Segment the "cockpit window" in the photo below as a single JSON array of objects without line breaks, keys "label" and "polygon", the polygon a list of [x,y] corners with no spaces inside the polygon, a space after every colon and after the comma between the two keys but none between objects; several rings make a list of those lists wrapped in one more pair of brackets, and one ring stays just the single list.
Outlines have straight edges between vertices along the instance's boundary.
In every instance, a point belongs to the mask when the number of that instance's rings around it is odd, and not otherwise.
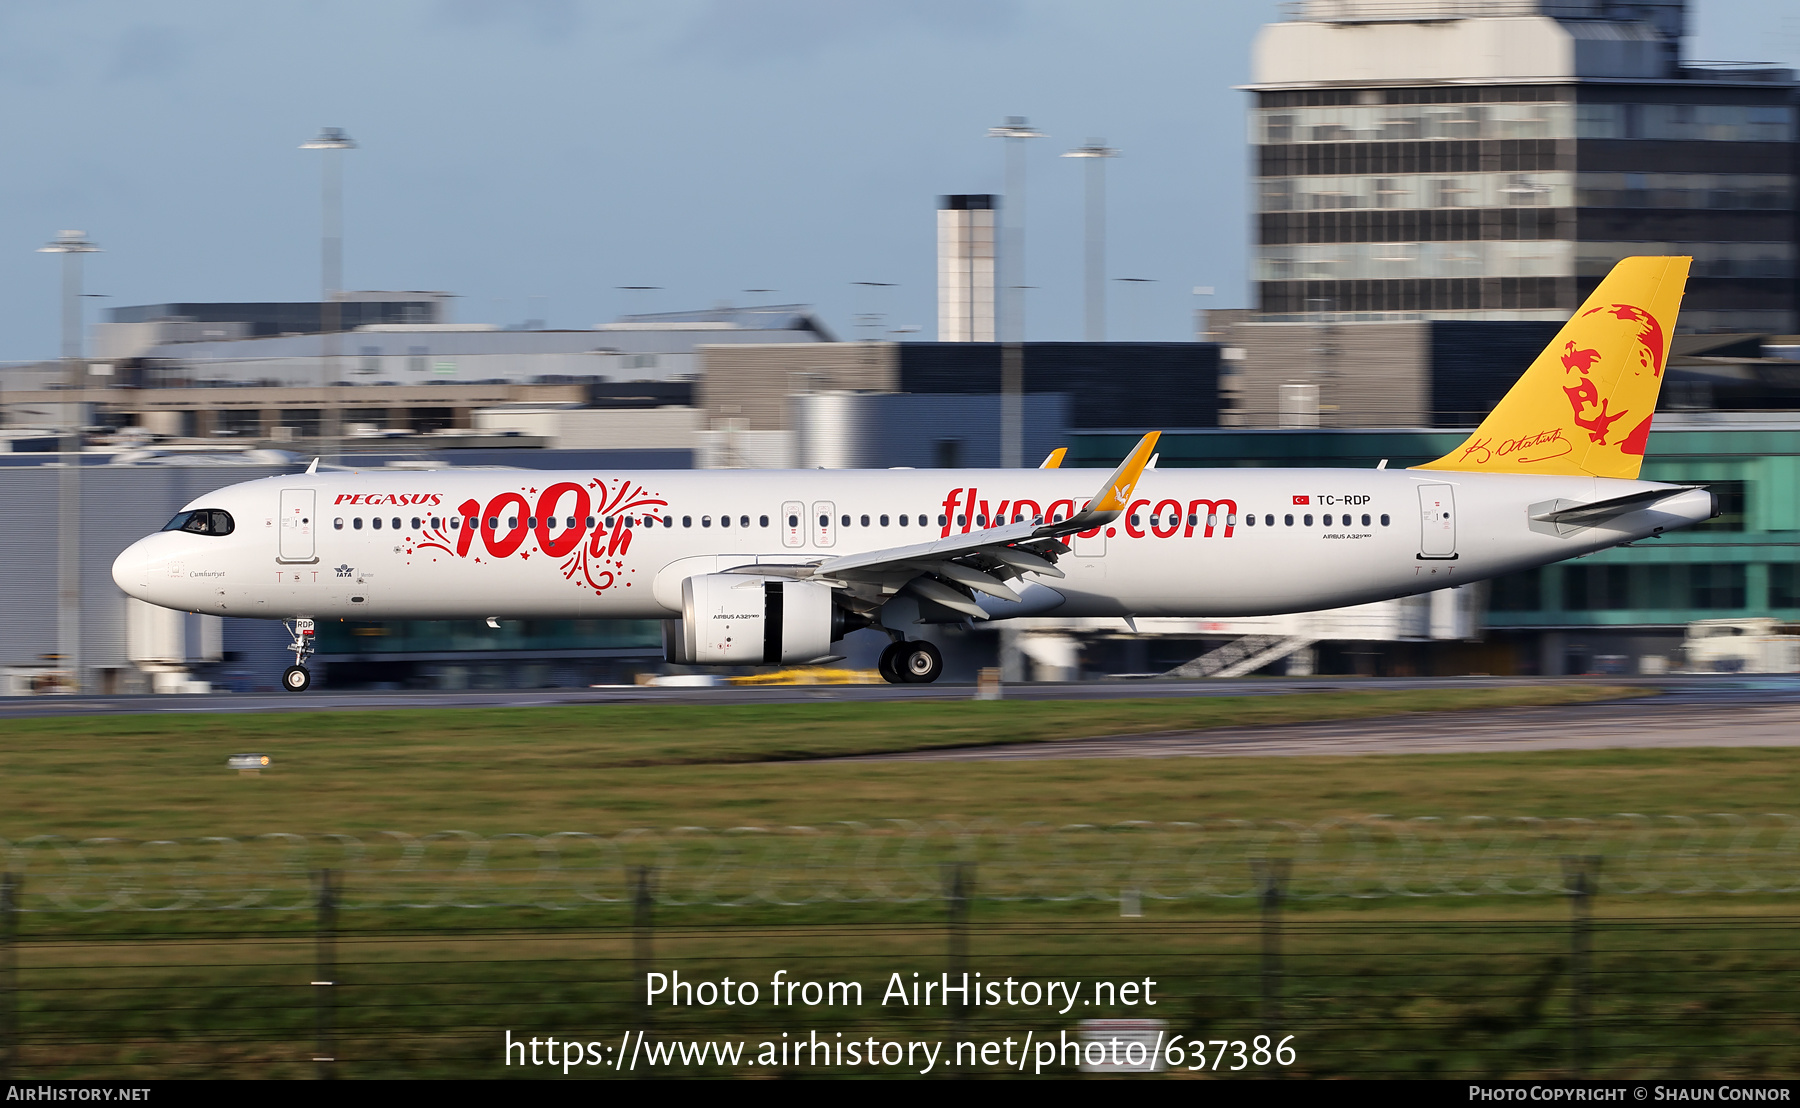
[{"label": "cockpit window", "polygon": [[204,509],[179,513],[161,530],[166,531],[180,531],[197,534],[220,536],[232,533],[234,529],[234,522],[230,514],[222,510]]}]

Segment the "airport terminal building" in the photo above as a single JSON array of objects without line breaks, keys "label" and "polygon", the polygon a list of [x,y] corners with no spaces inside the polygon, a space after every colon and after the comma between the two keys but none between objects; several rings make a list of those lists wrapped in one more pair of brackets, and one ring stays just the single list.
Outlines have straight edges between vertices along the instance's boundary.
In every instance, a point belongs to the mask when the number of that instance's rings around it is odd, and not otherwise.
[{"label": "airport terminal building", "polygon": [[1249,133],[1255,186],[1254,283],[1260,312],[1280,318],[1564,320],[1616,261],[1632,254],[1689,254],[1695,257],[1680,324],[1683,331],[1792,333],[1800,328],[1797,263],[1795,83],[1793,71],[1770,66],[1689,62],[1680,53],[1688,17],[1685,0],[1303,0],[1289,20],[1264,27],[1255,45]]}]

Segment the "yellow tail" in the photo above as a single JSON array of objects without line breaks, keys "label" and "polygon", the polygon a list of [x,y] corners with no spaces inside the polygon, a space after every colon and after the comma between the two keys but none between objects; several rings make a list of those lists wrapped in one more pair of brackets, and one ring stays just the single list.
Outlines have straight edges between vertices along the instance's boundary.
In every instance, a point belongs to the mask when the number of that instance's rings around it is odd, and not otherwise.
[{"label": "yellow tail", "polygon": [[1414,468],[1479,472],[1578,475],[1635,479],[1639,473],[1691,258],[1654,256],[1623,258],[1469,438],[1455,450],[1438,460]]}]

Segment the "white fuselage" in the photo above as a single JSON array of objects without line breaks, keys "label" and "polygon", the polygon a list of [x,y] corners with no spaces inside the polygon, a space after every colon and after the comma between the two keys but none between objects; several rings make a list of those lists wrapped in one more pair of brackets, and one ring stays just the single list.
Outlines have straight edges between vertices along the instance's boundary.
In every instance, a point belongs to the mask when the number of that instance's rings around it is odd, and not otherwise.
[{"label": "white fuselage", "polygon": [[[1024,517],[1065,518],[1087,504],[1104,472],[1063,470],[653,471],[626,474],[540,471],[340,472],[268,478],[223,488],[187,506],[228,511],[235,527],[225,536],[166,530],[139,540],[118,557],[113,576],[126,593],[154,604],[201,613],[271,619],[676,618],[684,578],[757,562],[805,564],[843,555],[914,545]],[[1713,508],[1709,493],[1646,482],[1577,477],[1492,475],[1434,471],[1235,469],[1145,471],[1125,514],[1094,534],[1070,537],[1061,580],[1027,574],[1029,603],[995,614],[1085,616],[1235,616],[1316,610],[1428,591],[1561,560],[1706,519]],[[1593,527],[1533,522],[1533,514],[1666,487],[1672,497]]]}]

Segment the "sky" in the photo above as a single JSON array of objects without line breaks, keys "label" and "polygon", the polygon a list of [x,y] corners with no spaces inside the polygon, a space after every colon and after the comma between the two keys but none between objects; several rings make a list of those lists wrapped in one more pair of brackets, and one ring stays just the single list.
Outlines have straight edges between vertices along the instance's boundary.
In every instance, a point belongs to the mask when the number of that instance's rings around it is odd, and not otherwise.
[{"label": "sky", "polygon": [[[402,0],[230,0],[0,0],[0,361],[55,357],[60,345],[58,258],[34,251],[64,228],[85,230],[105,251],[86,258],[89,321],[109,306],[168,302],[318,299],[320,279],[320,152],[298,149],[324,126],[343,127],[360,145],[344,162],[344,287],[451,291],[458,321],[508,324],[540,316],[556,327],[588,327],[624,313],[777,302],[809,302],[841,337],[935,337],[935,209],[940,193],[1003,192],[1003,144],[985,131],[1017,114],[1048,135],[1027,144],[1026,236],[1027,338],[1082,338],[1082,161],[1057,156],[1096,137],[1123,152],[1108,164],[1108,337],[1146,341],[1191,338],[1193,308],[1247,306],[1246,92],[1251,37],[1279,13],[1273,0]],[[1687,57],[1800,63],[1800,17],[1785,0],[1695,0]]]}]

